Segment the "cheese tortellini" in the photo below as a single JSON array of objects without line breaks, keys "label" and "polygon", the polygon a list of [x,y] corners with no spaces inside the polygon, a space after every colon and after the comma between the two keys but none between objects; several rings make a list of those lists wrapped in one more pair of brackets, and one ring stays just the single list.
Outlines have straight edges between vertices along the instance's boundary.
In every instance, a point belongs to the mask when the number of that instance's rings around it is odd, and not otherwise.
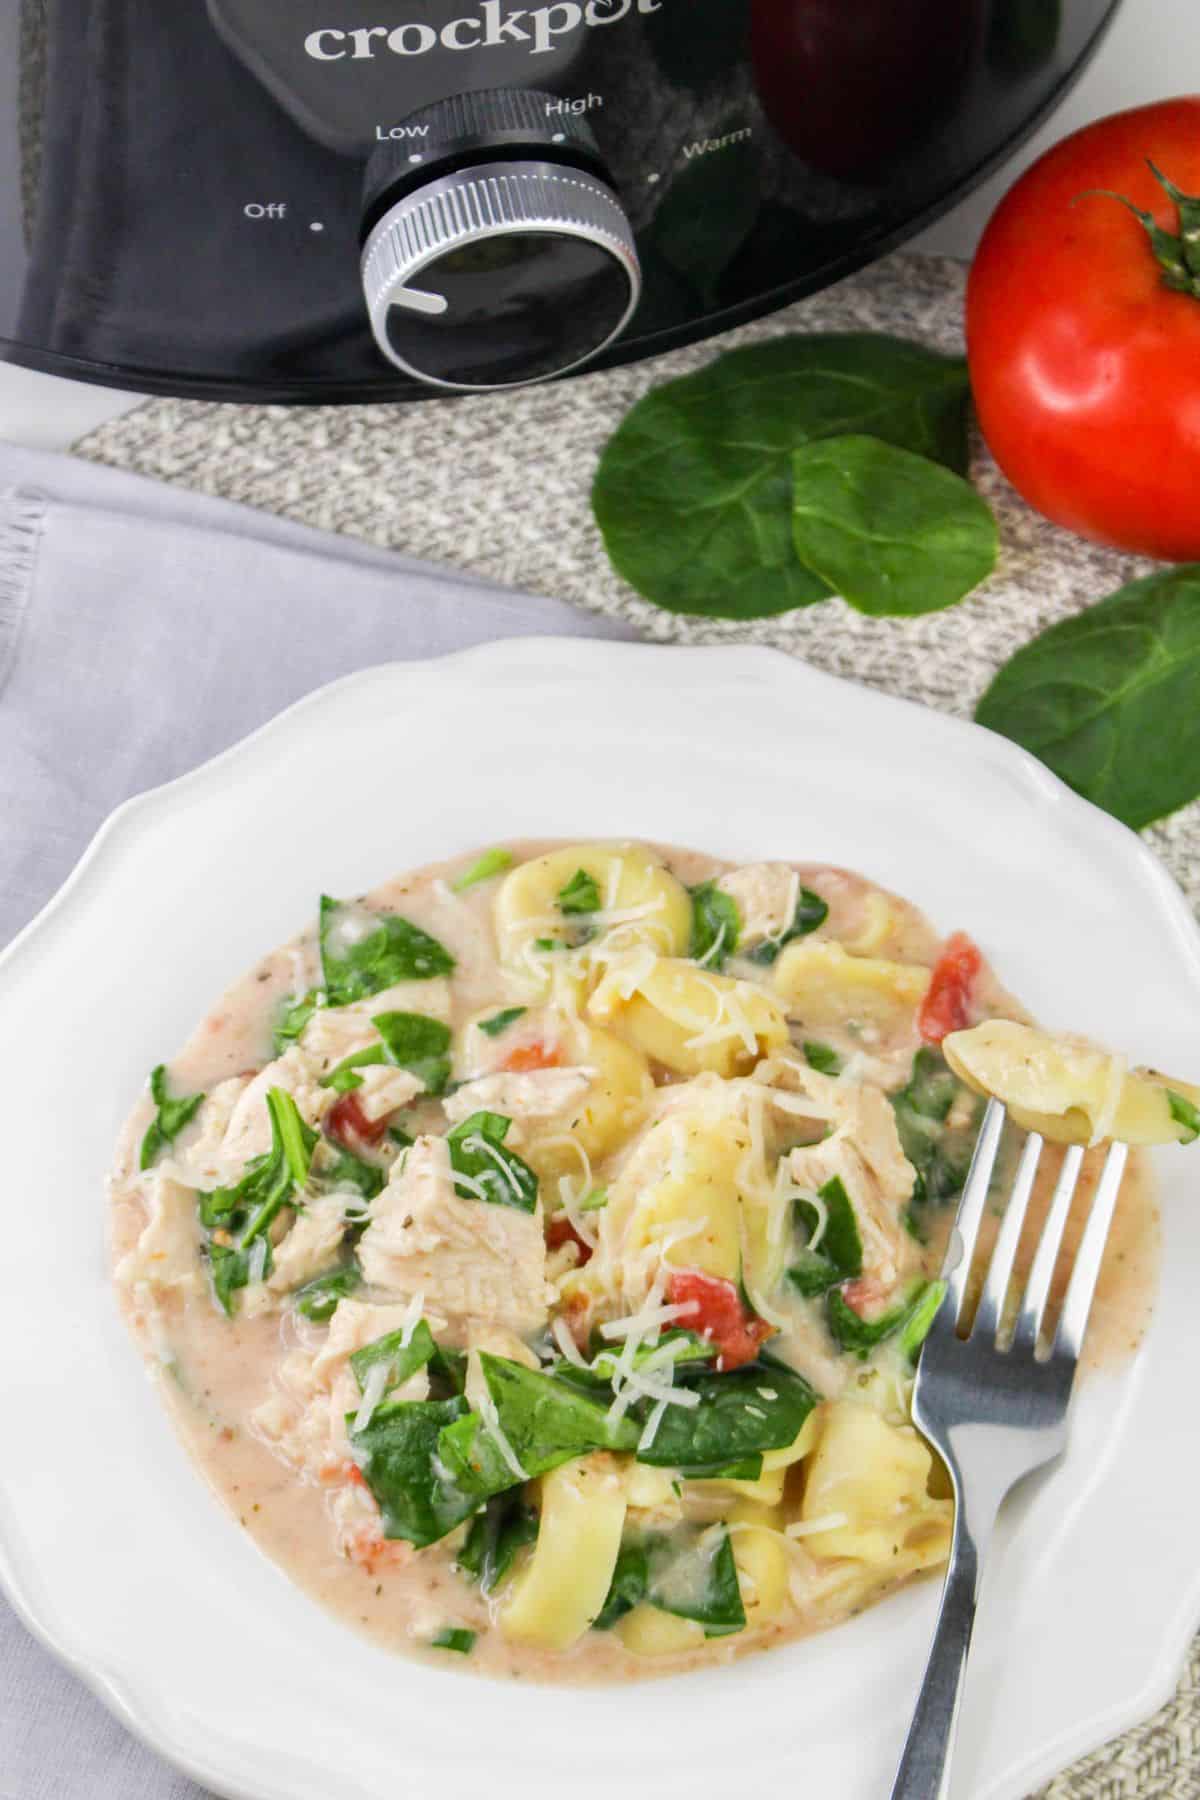
[{"label": "cheese tortellini", "polygon": [[812,1555],[851,1558],[884,1573],[901,1574],[945,1560],[953,1518],[953,1503],[930,1495],[933,1455],[912,1427],[890,1424],[871,1406],[852,1399],[834,1402],[826,1409],[815,1451],[810,1458],[800,1516],[802,1524],[810,1528],[802,1541]]},{"label": "cheese tortellini", "polygon": [[1200,1127],[1200,1088],[1149,1069],[1128,1069],[1122,1059],[1086,1042],[1053,1036],[1020,1023],[998,1019],[946,1037],[942,1050],[952,1070],[975,1092],[1002,1100],[1016,1124],[1056,1142],[1088,1144],[1109,1138],[1136,1145],[1191,1141]]},{"label": "cheese tortellini", "polygon": [[621,1234],[621,1251],[628,1264],[636,1265],[648,1247],[661,1243],[663,1260],[671,1266],[693,1268],[728,1281],[736,1281],[742,1256],[738,1166],[750,1142],[744,1125],[681,1112],[657,1122],[611,1188],[604,1223],[605,1231]]},{"label": "cheese tortellini", "polygon": [[500,1627],[508,1639],[551,1650],[563,1650],[576,1642],[599,1615],[609,1589],[620,1548],[627,1501],[624,1479],[612,1460],[597,1455],[561,1465],[541,1478],[539,1525],[535,1546],[526,1564],[517,1572],[500,1613]]},{"label": "cheese tortellini", "polygon": [[773,984],[791,1014],[811,1030],[850,1023],[879,1031],[912,1028],[929,985],[930,971],[923,966],[851,954],[833,941],[802,941],[786,947],[775,966]]},{"label": "cheese tortellini", "polygon": [[610,987],[597,992],[590,1009],[611,1021],[614,1028],[656,1062],[675,1073],[689,1075],[711,1072],[726,1077],[749,1070],[757,1061],[787,1041],[787,1023],[778,1002],[757,984],[711,973],[681,959],[660,959],[638,980],[631,995],[622,1001]]},{"label": "cheese tortellini", "polygon": [[505,878],[496,897],[494,914],[501,959],[512,966],[527,961],[530,950],[553,952],[590,932],[589,943],[617,943],[625,950],[644,946],[660,957],[686,953],[691,933],[691,904],[686,888],[643,846],[584,844],[558,849],[517,865]]}]

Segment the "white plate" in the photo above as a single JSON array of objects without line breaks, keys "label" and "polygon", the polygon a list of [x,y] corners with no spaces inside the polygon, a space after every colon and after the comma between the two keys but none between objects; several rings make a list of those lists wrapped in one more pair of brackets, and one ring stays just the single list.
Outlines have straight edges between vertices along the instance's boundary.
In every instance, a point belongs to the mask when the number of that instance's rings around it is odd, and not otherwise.
[{"label": "white plate", "polygon": [[[5,1243],[0,1279],[0,1570],[23,1617],[149,1743],[216,1790],[257,1800],[478,1800],[479,1795],[652,1796],[684,1781],[690,1800],[722,1800],[778,1780],[827,1800],[879,1800],[887,1791],[932,1627],[937,1584],[922,1584],[827,1635],[699,1675],[589,1693],[487,1683],[386,1656],[327,1618],[260,1555],[209,1495],[177,1444],[114,1310],[106,1272],[102,1178],[120,1121],[151,1064],[175,1049],[224,985],[310,917],[318,890],[356,892],[397,870],[501,837],[639,835],[703,847],[734,858],[804,857],[853,866],[919,902],[943,928],[969,927],[1017,994],[1049,1025],[1077,1027],[1146,1060],[1196,1074],[1200,937],[1171,881],[1130,833],[1076,799],[1013,746],[976,728],[826,677],[770,652],[529,640],[357,675],[315,695],[210,765],[119,810],[57,899],[0,961],[0,1010],[6,1038]],[[1163,1152],[1164,1277],[1153,1329],[1134,1365],[1082,1392],[1067,1462],[1011,1505],[995,1554],[973,1665],[955,1795],[1016,1800],[1068,1761],[1167,1699],[1200,1610],[1195,1502],[1200,1456],[1191,1422],[1200,1352],[1200,1217],[1185,1151]]]}]

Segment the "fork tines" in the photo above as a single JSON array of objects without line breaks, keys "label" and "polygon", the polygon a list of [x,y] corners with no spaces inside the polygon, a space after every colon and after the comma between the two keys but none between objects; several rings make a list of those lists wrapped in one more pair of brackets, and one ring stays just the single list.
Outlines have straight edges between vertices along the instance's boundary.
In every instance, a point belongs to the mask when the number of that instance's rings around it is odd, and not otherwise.
[{"label": "fork tines", "polygon": [[[1078,1360],[1129,1148],[1114,1141],[1109,1150],[1074,1261],[1052,1341],[1046,1342],[1047,1315],[1052,1283],[1083,1162],[1084,1148],[1073,1144],[1066,1151],[1033,1259],[1008,1348],[1044,1359],[1060,1355]],[[1006,1119],[1004,1104],[994,1099],[988,1104],[960,1205],[945,1272],[949,1293],[941,1318],[959,1334],[1000,1339],[1006,1301],[1045,1139],[1037,1133],[1028,1134],[990,1259],[973,1322],[964,1317],[964,1304]]]}]

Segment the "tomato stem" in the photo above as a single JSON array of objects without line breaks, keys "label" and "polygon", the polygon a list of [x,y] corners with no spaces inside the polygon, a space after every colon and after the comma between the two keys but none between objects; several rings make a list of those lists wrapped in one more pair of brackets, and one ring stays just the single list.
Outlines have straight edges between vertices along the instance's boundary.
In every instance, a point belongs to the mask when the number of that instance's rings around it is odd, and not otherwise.
[{"label": "tomato stem", "polygon": [[1152,213],[1137,206],[1127,196],[1107,190],[1088,190],[1092,194],[1114,199],[1128,208],[1146,230],[1154,255],[1162,270],[1163,286],[1200,300],[1200,197],[1187,195],[1148,158],[1148,167],[1178,210],[1178,229],[1174,234],[1160,226]]}]

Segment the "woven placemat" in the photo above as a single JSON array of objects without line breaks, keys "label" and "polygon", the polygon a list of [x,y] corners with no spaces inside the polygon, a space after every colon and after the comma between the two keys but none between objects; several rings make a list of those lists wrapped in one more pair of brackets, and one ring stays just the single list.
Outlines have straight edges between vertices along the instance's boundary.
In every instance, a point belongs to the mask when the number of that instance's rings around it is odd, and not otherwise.
[{"label": "woven placemat", "polygon": [[[716,350],[794,330],[890,331],[945,350],[960,350],[964,267],[948,259],[899,254],[809,301],[710,342],[643,364],[504,396],[405,406],[299,409],[157,399],[103,426],[74,447],[78,455],[467,570],[631,621],[655,641],[689,643],[750,641],[774,646],[830,671],[967,718],[995,669],[1042,627],[1084,607],[1151,566],[1084,543],[1039,519],[1016,496],[977,442],[972,476],[1001,519],[1002,557],[997,575],[964,604],[915,620],[870,620],[837,600],[748,626],[669,616],[640,599],[613,574],[592,521],[588,497],[597,454],[627,408],[653,384],[704,365]],[[1174,1701],[1148,1722],[1054,1780],[1038,1800],[1197,1800],[1200,1795],[1200,1639]],[[1146,834],[1195,905],[1200,905],[1200,802]]]}]

